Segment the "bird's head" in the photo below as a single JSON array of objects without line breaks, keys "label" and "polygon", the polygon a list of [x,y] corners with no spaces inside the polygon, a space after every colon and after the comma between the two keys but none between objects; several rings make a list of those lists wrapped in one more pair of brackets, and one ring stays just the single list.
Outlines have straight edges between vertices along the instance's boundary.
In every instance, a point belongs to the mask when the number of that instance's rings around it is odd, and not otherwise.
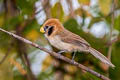
[{"label": "bird's head", "polygon": [[57,19],[51,18],[53,19],[48,19],[43,25],[40,29],[40,33],[41,32],[47,35],[47,36],[51,36],[54,35],[64,29],[64,28],[58,19]]}]

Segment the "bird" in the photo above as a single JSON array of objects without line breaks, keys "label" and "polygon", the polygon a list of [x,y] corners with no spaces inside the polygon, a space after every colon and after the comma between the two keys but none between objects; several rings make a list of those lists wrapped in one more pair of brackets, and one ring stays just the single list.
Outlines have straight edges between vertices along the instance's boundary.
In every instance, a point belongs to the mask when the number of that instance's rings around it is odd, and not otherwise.
[{"label": "bird", "polygon": [[[90,53],[95,57],[104,63],[113,68],[114,67],[115,67],[108,58],[107,58],[101,53],[95,49],[91,47],[91,45],[84,39],[78,35],[66,29],[59,20],[60,19],[53,18],[51,18],[47,20],[40,29],[40,31],[42,34],[43,32],[45,37],[52,46],[60,50],[58,53],[68,52],[72,53],[73,52],[79,51],[77,52],[85,52]],[[73,54],[73,58],[71,59],[74,59],[75,55],[76,54]]]}]

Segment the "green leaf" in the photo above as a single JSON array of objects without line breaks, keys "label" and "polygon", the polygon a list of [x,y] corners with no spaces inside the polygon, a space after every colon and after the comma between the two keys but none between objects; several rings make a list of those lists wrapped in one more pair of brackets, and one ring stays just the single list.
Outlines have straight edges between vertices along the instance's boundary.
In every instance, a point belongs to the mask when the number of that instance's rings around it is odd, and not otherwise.
[{"label": "green leaf", "polygon": [[100,17],[93,17],[88,26],[88,28],[91,28],[93,24],[104,20]]},{"label": "green leaf", "polygon": [[33,13],[35,1],[37,0],[16,0],[17,4],[17,5],[22,13],[26,14],[30,14]]},{"label": "green leaf", "polygon": [[37,22],[35,18],[34,20],[33,20],[25,27],[23,32],[25,35],[32,30],[33,30],[33,29],[38,31],[39,33],[40,31],[40,26]]},{"label": "green leaf", "polygon": [[113,21],[115,22],[114,25],[115,29],[119,30],[120,32],[120,16],[119,16]]}]

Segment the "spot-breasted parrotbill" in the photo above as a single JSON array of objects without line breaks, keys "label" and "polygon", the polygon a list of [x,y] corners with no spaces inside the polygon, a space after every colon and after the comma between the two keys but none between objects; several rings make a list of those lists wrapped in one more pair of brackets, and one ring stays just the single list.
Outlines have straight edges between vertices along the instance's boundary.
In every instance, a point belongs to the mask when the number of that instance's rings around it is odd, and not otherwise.
[{"label": "spot-breasted parrotbill", "polygon": [[91,47],[89,43],[78,35],[73,33],[66,29],[64,27],[58,19],[51,18],[53,19],[48,19],[43,25],[40,29],[41,32],[44,33],[45,37],[47,38],[51,45],[58,49],[62,51],[69,52],[77,52],[75,51],[82,52],[80,51],[90,53],[94,56],[100,60],[104,63],[112,67],[115,67],[104,55],[95,49]]}]

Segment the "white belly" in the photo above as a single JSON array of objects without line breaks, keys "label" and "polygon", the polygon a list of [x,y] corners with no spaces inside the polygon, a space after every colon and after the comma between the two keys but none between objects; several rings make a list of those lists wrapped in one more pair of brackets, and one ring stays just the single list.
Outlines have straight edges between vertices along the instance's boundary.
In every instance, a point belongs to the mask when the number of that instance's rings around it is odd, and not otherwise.
[{"label": "white belly", "polygon": [[73,49],[71,44],[66,43],[62,42],[60,38],[57,36],[51,38],[50,39],[48,38],[49,41],[51,45],[52,45],[58,49],[61,50],[65,50],[71,52]]}]

